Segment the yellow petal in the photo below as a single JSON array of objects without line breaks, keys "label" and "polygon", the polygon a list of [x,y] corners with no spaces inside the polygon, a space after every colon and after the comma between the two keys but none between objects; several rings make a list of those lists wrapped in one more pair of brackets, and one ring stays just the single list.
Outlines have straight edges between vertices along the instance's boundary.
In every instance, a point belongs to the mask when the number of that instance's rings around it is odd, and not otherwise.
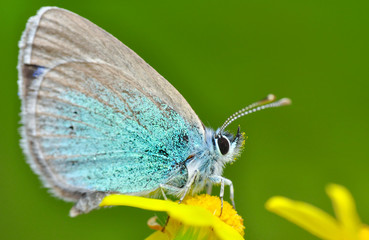
[{"label": "yellow petal", "polygon": [[327,193],[332,201],[336,216],[341,227],[347,239],[358,239],[358,233],[362,225],[358,215],[356,211],[355,203],[353,198],[349,191],[345,187],[335,184],[329,184],[326,189]]},{"label": "yellow petal", "polygon": [[139,208],[154,211],[163,211],[167,212],[172,217],[180,220],[185,224],[196,226],[207,226],[213,221],[213,217],[207,210],[197,206],[192,206],[180,204],[167,200],[165,201],[157,199],[146,198],[142,197],[135,196],[125,195],[112,194],[105,197],[100,204],[100,206],[118,206],[127,206]]},{"label": "yellow petal", "polygon": [[167,240],[169,239],[167,234],[164,233],[160,231],[157,231],[153,233],[148,237],[144,239],[146,240]]},{"label": "yellow petal", "polygon": [[213,229],[218,237],[220,238],[218,239],[229,240],[244,240],[244,238],[233,228],[222,221],[218,218],[215,218],[215,220],[213,224]]},{"label": "yellow petal", "polygon": [[369,240],[369,227],[367,226],[365,226],[361,228],[359,234],[359,239],[362,240]]},{"label": "yellow petal", "polygon": [[176,204],[170,201],[166,202],[161,201],[163,200],[146,198],[135,196],[125,195],[113,194],[112,194],[105,197],[100,204],[101,208],[103,206],[128,206],[155,211],[166,211],[166,210],[170,204],[171,205]]},{"label": "yellow petal", "polygon": [[[167,200],[153,199],[135,196],[113,194],[105,197],[100,204],[100,206],[113,206],[111,205],[129,206],[154,211],[166,211],[170,217],[178,220],[181,224],[190,226],[203,227],[209,227],[215,232],[220,239],[231,240],[236,239],[243,240],[242,236],[233,228],[222,221],[216,216],[215,216],[206,209],[198,206],[180,204]],[[148,237],[151,239],[160,239],[164,235],[157,233]]]},{"label": "yellow petal", "polygon": [[276,196],[268,200],[266,204],[266,208],[270,211],[275,213],[298,225],[313,234],[322,239],[327,240],[335,240],[342,239],[337,221],[331,216],[325,212],[309,204],[303,202],[295,201],[282,197]]}]

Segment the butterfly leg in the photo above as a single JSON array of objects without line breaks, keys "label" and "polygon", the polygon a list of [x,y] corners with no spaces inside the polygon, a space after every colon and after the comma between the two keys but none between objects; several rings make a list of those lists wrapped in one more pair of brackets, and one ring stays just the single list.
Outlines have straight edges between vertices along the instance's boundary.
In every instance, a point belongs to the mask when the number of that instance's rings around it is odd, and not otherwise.
[{"label": "butterfly leg", "polygon": [[187,194],[194,182],[199,172],[197,169],[196,169],[192,175],[189,179],[184,187],[183,194],[180,199],[179,202],[180,203],[181,203]]},{"label": "butterfly leg", "polygon": [[223,205],[224,187],[224,185],[228,185],[230,188],[230,199],[232,203],[233,207],[234,208],[235,208],[234,195],[234,189],[232,181],[228,179],[221,176],[214,176],[214,175],[209,178],[210,182],[211,181],[215,184],[219,184],[221,185],[220,196],[222,203],[222,207]]},{"label": "butterfly leg", "polygon": [[222,214],[223,207],[224,195],[224,179],[221,179],[220,195],[221,202],[221,206],[220,217]]},{"label": "butterfly leg", "polygon": [[164,188],[162,184],[160,184],[161,193],[162,193],[164,200],[167,200],[167,197],[164,191]]},{"label": "butterfly leg", "polygon": [[207,186],[207,190],[206,191],[208,195],[211,195],[212,191],[212,183],[209,182],[205,185]]},{"label": "butterfly leg", "polygon": [[163,197],[166,201],[167,199],[167,197],[164,190],[168,190],[173,193],[178,193],[182,191],[182,189],[171,185],[165,184],[160,184],[159,186],[163,195]]}]

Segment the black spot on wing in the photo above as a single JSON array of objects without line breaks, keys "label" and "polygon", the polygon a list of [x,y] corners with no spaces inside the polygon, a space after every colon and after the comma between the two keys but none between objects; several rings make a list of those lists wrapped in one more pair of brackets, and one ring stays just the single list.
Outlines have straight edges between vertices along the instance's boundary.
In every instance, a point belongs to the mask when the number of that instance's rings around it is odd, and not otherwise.
[{"label": "black spot on wing", "polygon": [[160,149],[158,153],[165,156],[166,157],[170,156],[169,155],[165,150]]},{"label": "black spot on wing", "polygon": [[185,142],[188,142],[189,139],[187,134],[185,134],[182,136],[182,140]]}]

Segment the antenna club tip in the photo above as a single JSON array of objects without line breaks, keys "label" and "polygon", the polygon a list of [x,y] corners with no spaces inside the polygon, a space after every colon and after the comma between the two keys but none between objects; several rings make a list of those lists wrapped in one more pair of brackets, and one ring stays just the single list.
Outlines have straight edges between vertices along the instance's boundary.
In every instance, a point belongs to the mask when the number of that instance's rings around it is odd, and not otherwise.
[{"label": "antenna club tip", "polygon": [[284,106],[289,105],[293,104],[292,103],[291,99],[287,98],[283,98],[279,100],[280,105]]},{"label": "antenna club tip", "polygon": [[273,94],[267,94],[269,95],[265,98],[269,101],[274,101],[276,98],[277,97]]}]

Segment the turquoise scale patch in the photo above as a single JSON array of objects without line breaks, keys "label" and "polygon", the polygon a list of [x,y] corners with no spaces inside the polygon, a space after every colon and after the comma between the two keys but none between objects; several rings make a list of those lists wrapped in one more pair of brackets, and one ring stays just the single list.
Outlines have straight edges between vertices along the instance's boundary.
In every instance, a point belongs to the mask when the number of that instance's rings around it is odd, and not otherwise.
[{"label": "turquoise scale patch", "polygon": [[[71,186],[96,191],[111,191],[125,193],[148,191],[156,189],[161,183],[165,183],[176,174],[186,174],[180,168],[188,156],[194,152],[204,141],[199,133],[177,113],[158,99],[149,99],[142,93],[136,90],[128,93],[122,93],[117,97],[115,93],[93,80],[90,92],[99,90],[99,97],[92,97],[75,90],[55,87],[51,88],[44,87],[41,91],[47,91],[49,97],[42,98],[39,103],[39,115],[37,120],[38,128],[39,142],[49,165],[54,174]],[[63,95],[57,92],[64,90]],[[178,176],[184,178],[188,176]]]}]

